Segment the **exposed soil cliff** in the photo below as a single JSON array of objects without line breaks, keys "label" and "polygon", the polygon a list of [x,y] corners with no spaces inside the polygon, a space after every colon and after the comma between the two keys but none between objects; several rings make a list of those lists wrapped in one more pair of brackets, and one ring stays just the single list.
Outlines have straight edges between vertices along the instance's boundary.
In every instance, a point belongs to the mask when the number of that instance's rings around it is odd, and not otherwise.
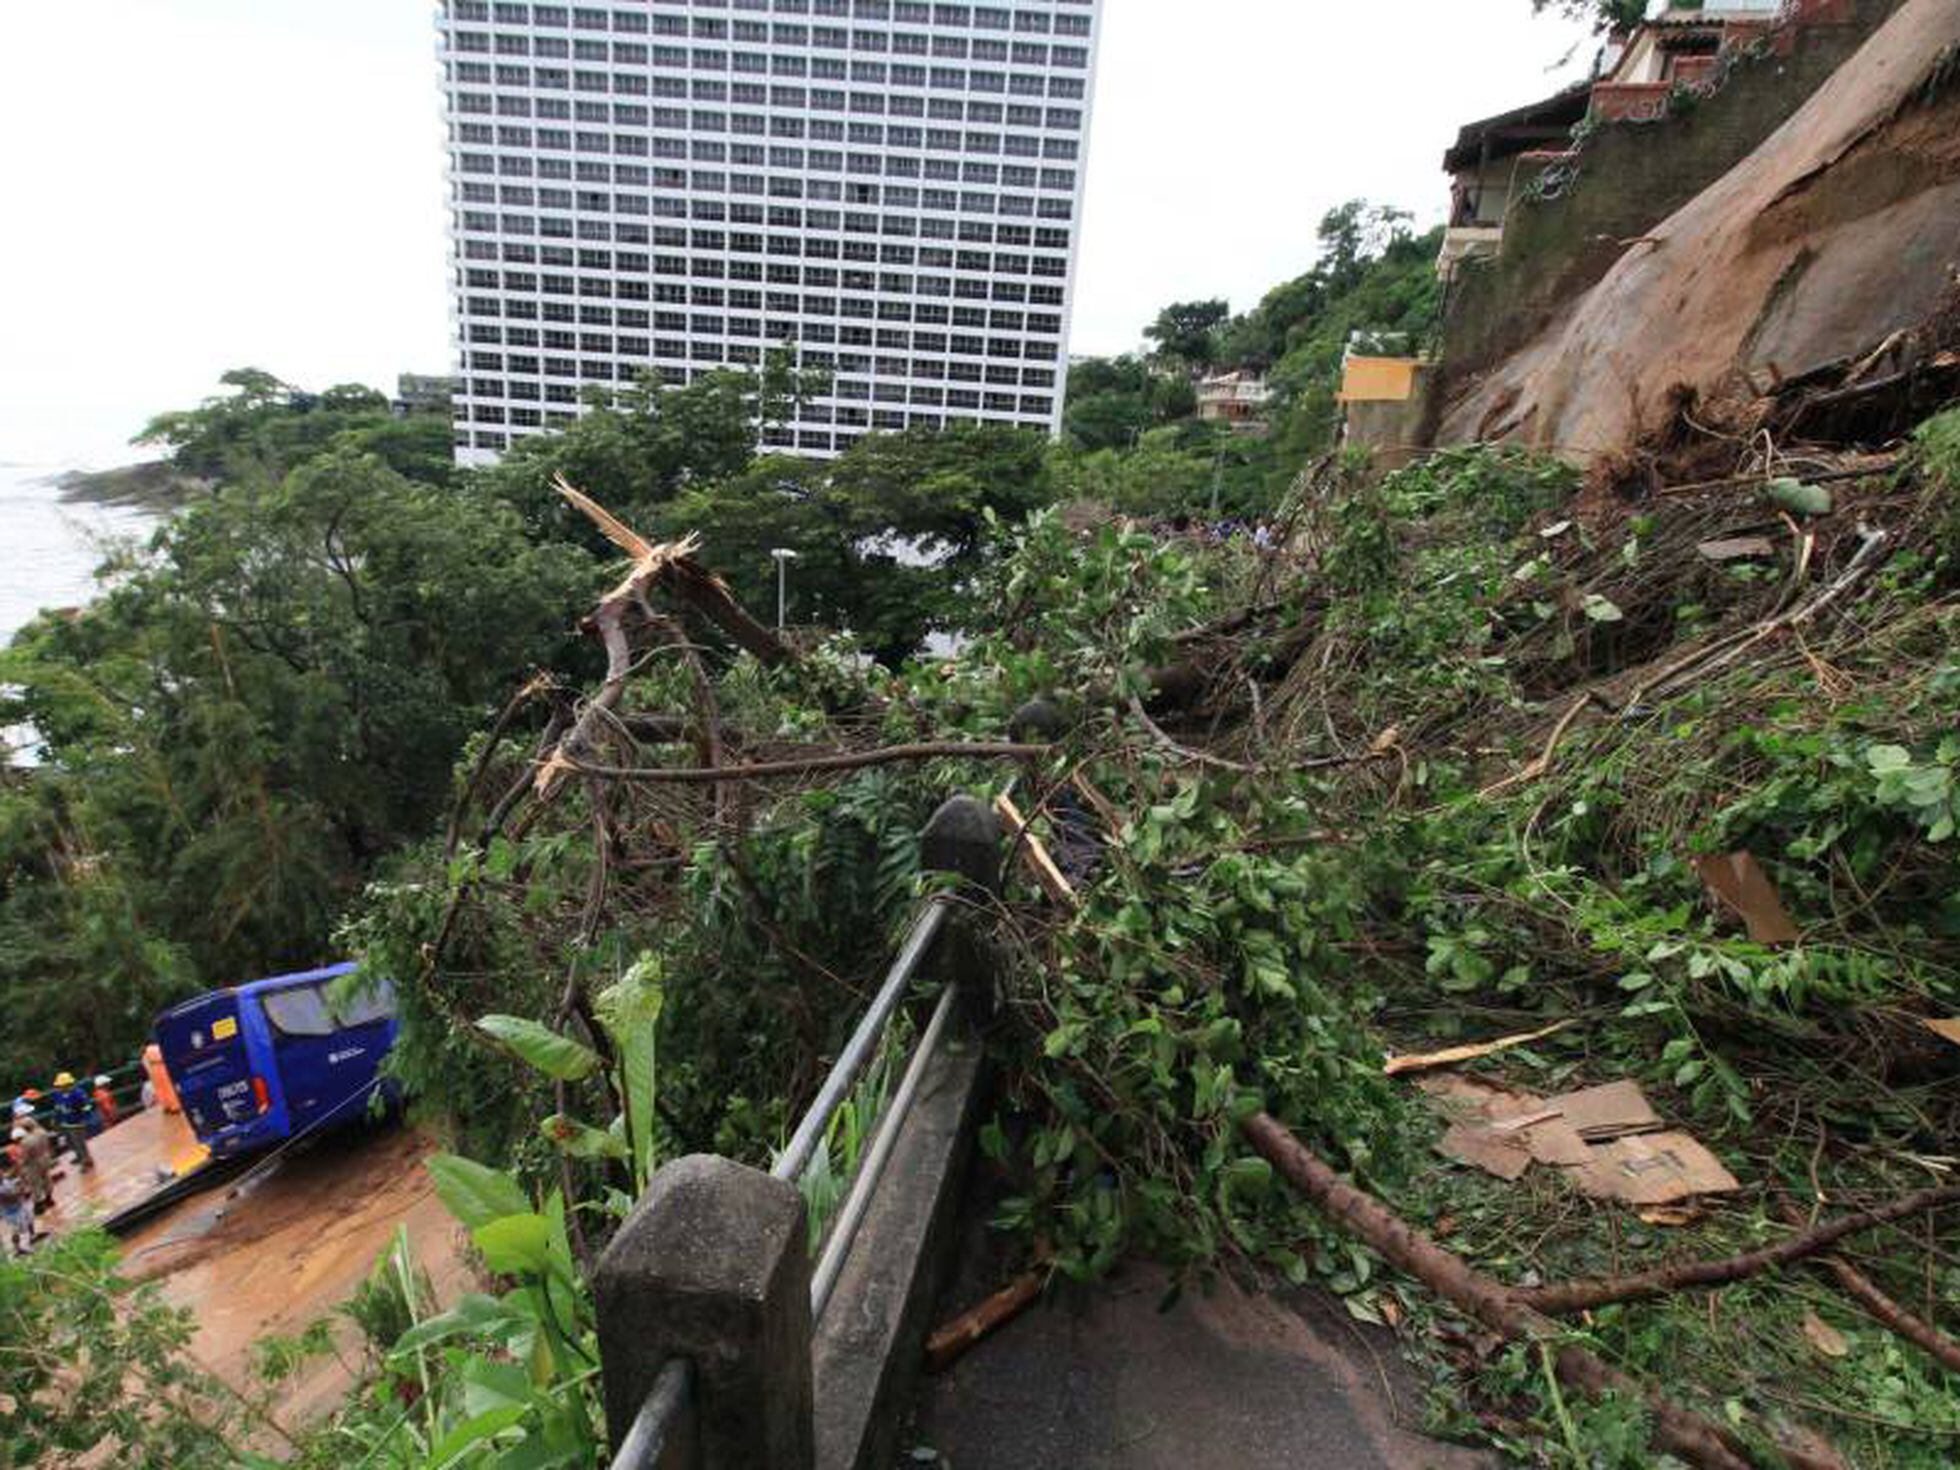
[{"label": "exposed soil cliff", "polygon": [[1753,154],[1623,253],[1608,274],[1531,341],[1444,405],[1439,440],[1447,444],[1506,437],[1586,461],[1662,433],[1687,402],[1703,405],[1699,420],[1745,429],[1816,406],[1792,396],[1801,389],[1814,400],[1854,383],[1909,381],[1919,371],[1949,370],[1957,333],[1953,305],[1960,262],[1960,0],[1910,0],[1784,125]]}]

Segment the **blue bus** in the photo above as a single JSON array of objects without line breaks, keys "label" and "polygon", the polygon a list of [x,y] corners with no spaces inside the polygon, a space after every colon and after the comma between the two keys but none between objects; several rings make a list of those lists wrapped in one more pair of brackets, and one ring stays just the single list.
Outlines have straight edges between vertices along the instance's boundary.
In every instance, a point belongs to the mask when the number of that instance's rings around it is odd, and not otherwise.
[{"label": "blue bus", "polygon": [[171,1008],[158,1017],[154,1032],[194,1134],[219,1158],[246,1153],[317,1129],[360,1119],[381,1081],[378,1068],[398,1035],[395,991],[387,980],[375,980],[341,994],[356,965],[343,963],[216,990]]}]

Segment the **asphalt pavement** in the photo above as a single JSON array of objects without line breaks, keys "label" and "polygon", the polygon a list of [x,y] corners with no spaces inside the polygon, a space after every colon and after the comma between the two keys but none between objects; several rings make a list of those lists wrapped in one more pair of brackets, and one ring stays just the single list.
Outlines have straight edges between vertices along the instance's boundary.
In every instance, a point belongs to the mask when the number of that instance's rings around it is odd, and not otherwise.
[{"label": "asphalt pavement", "polygon": [[[1223,1284],[1207,1294],[1192,1289],[1161,1311],[1170,1278],[1153,1265],[1131,1265],[1094,1290],[1038,1304],[976,1347],[942,1375],[925,1380],[907,1445],[912,1462],[968,1470],[1185,1470],[1213,1466],[1244,1470],[1469,1470],[1497,1463],[1484,1454],[1420,1435],[1421,1395],[1388,1333],[1353,1322],[1332,1298],[1312,1290],[1261,1297]],[[942,1304],[942,1320],[985,1295],[968,1273]]]}]

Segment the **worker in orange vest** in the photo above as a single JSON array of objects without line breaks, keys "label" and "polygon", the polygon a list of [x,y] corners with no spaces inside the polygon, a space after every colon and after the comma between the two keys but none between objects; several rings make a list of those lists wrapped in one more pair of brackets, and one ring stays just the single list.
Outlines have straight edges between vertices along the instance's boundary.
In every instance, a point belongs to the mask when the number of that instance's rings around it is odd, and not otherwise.
[{"label": "worker in orange vest", "polygon": [[163,1060],[160,1046],[153,1041],[144,1048],[143,1061],[156,1102],[167,1113],[175,1114],[181,1112],[181,1105],[174,1085]]},{"label": "worker in orange vest", "polygon": [[91,1095],[100,1115],[102,1129],[106,1129],[115,1125],[118,1120],[118,1111],[110,1087],[110,1078],[106,1075],[97,1075],[93,1081]]}]

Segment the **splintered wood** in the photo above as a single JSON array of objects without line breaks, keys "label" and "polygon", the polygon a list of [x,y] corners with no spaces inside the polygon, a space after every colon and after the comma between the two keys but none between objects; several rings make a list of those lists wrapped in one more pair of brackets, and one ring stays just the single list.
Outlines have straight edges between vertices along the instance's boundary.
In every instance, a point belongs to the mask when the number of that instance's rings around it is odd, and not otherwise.
[{"label": "splintered wood", "polygon": [[1008,834],[1022,852],[1024,860],[1039,885],[1052,901],[1071,908],[1079,902],[1073,886],[1062,872],[1040,839],[1029,829],[1027,820],[1007,794],[1002,793],[995,799],[995,808],[1006,824]]},{"label": "splintered wood", "polygon": [[1685,1132],[1662,1131],[1663,1121],[1636,1084],[1623,1080],[1544,1099],[1449,1072],[1423,1077],[1419,1084],[1453,1120],[1437,1146],[1444,1155],[1510,1182],[1522,1177],[1534,1164],[1560,1169],[1582,1193],[1644,1207],[1669,1205],[1695,1196],[1736,1190],[1740,1185],[1705,1146]]},{"label": "splintered wood", "polygon": [[1695,867],[1712,896],[1726,909],[1741,918],[1750,940],[1765,944],[1795,943],[1801,935],[1784,909],[1772,883],[1751,853],[1740,851],[1696,858]]},{"label": "splintered wood", "polygon": [[1461,1062],[1476,1059],[1547,1037],[1570,1025],[1571,1021],[1560,1021],[1536,1031],[1505,1036],[1486,1042],[1453,1047],[1431,1053],[1394,1056],[1387,1059],[1383,1069],[1385,1074],[1394,1075],[1404,1072],[1445,1067]]}]

